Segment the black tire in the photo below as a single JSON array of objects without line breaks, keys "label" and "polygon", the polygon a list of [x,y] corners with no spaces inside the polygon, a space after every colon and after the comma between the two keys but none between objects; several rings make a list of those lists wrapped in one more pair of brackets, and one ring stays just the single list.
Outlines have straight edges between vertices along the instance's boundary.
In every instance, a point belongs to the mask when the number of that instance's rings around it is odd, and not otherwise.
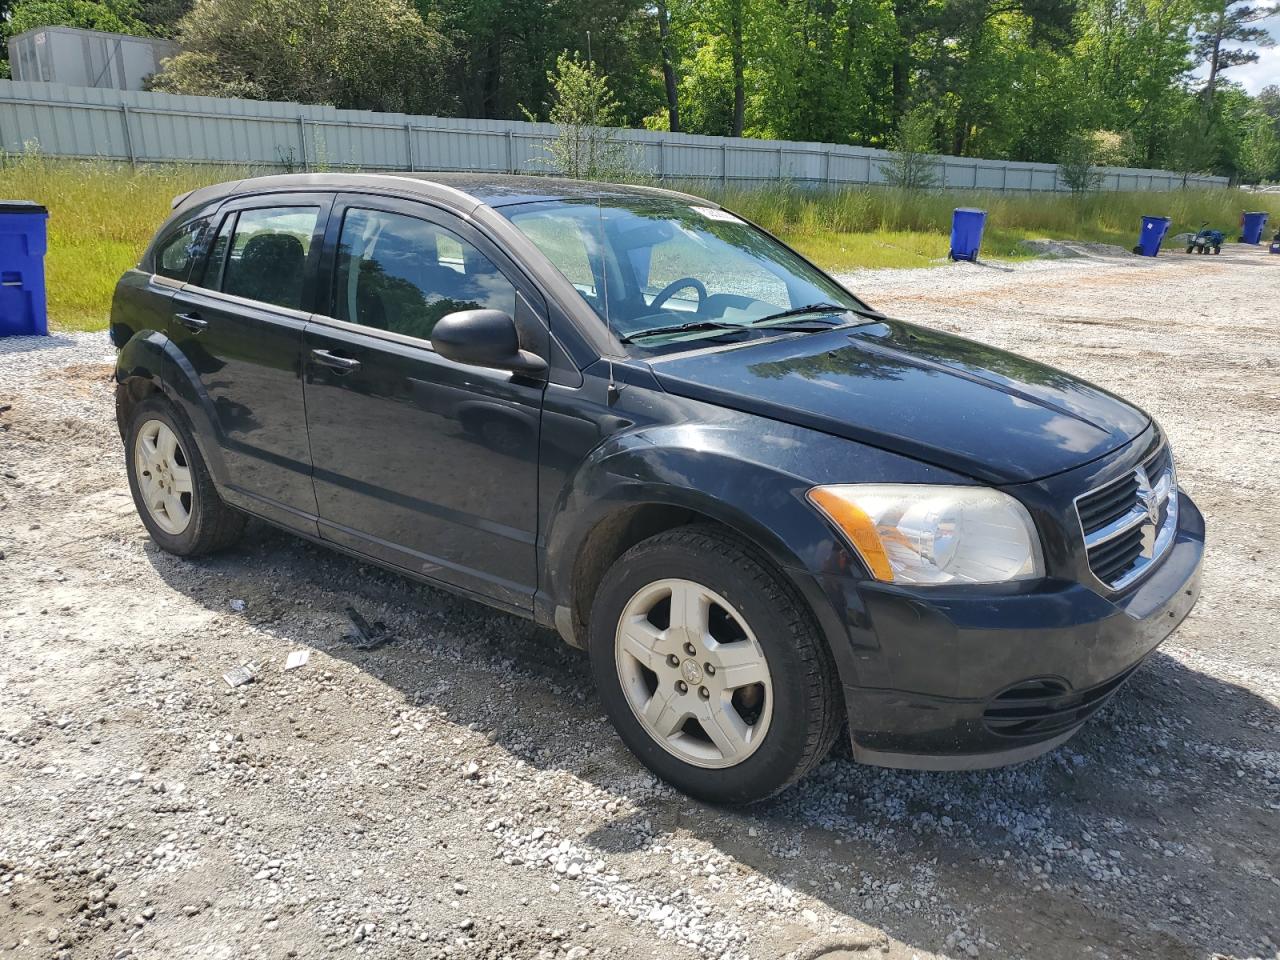
[{"label": "black tire", "polygon": [[[226,548],[238,540],[244,529],[247,516],[225,504],[216,491],[213,480],[185,421],[166,397],[156,394],[139,403],[131,412],[125,434],[125,459],[130,490],[140,518],[155,543],[166,552],[180,556],[197,556]],[[190,520],[180,533],[167,532],[159,525],[141,494],[135,454],[140,432],[151,421],[160,421],[176,434],[180,454],[190,472],[192,488],[189,497]]]},{"label": "black tire", "polygon": [[[831,656],[808,607],[797,593],[749,543],[717,527],[694,525],[663,532],[629,549],[606,573],[596,593],[590,616],[588,647],[594,677],[608,716],[626,745],[650,770],[690,796],[713,803],[746,804],[774,796],[807,774],[826,757],[844,722],[843,702]],[[735,766],[712,768],[696,766],[669,752],[642,727],[624,694],[615,656],[617,625],[625,606],[643,587],[663,579],[688,579],[709,589],[728,601],[749,625],[764,653],[772,688],[772,717],[767,731],[756,750]]]},{"label": "black tire", "polygon": [[1186,254],[1192,254],[1195,250],[1195,245],[1189,245],[1186,249]]},{"label": "black tire", "polygon": [[1221,248],[1220,244],[1213,247],[1213,254],[1216,255],[1220,254]]}]

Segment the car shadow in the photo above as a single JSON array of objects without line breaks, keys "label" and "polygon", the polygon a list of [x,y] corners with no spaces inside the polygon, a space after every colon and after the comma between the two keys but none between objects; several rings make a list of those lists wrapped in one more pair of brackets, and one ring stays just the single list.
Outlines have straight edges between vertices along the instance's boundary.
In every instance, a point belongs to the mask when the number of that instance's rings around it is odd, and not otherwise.
[{"label": "car shadow", "polygon": [[[1151,658],[1116,698],[1068,744],[1035,761],[1002,770],[946,773],[887,770],[855,764],[840,745],[815,773],[774,800],[744,809],[722,809],[690,800],[649,776],[614,735],[593,688],[586,656],[528,621],[370,566],[281,532],[252,523],[244,544],[232,552],[195,561],[178,560],[149,547],[152,564],[170,586],[212,609],[226,613],[229,596],[247,600],[245,616],[261,630],[349,663],[399,692],[407,706],[433,708],[453,723],[484,732],[494,745],[537,769],[565,771],[616,797],[620,811],[579,841],[604,857],[663,847],[679,838],[709,845],[709,867],[732,878],[745,865],[769,882],[750,893],[798,914],[785,936],[805,936],[795,904],[812,897],[843,917],[873,926],[912,947],[959,956],[1122,956],[1199,957],[1215,950],[1251,955],[1280,940],[1273,869],[1280,860],[1280,796],[1275,745],[1280,713],[1269,700],[1160,652]],[[385,624],[396,639],[375,650],[361,651],[346,638],[348,605]]]}]

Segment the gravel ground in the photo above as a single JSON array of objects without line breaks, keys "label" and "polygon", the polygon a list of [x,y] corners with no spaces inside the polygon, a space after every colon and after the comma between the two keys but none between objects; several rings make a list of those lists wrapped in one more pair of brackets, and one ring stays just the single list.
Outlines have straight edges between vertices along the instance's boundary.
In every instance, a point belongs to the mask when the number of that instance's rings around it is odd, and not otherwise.
[{"label": "gravel ground", "polygon": [[[1212,542],[1200,607],[1118,698],[1066,747],[1027,765],[995,772],[931,774],[861,768],[839,755],[778,801],[741,812],[694,804],[660,785],[632,760],[605,723],[583,656],[529,624],[257,526],[234,552],[191,563],[156,552],[133,513],[113,419],[108,348],[102,335],[0,341],[0,461],[0,958],[201,957],[723,958],[840,957],[1275,957],[1280,937],[1280,674],[1275,653],[1280,585],[1266,544],[1280,492],[1280,259],[1231,246],[1219,257],[1097,258],[870,273],[847,279],[877,307],[1053,362],[1135,399],[1160,419],[1175,443],[1181,480],[1207,514]],[[347,604],[389,624],[398,639],[375,652],[358,652],[343,638]],[[261,665],[257,680],[231,691],[220,675],[248,659]],[[305,667],[282,670],[292,650],[310,650]]]}]

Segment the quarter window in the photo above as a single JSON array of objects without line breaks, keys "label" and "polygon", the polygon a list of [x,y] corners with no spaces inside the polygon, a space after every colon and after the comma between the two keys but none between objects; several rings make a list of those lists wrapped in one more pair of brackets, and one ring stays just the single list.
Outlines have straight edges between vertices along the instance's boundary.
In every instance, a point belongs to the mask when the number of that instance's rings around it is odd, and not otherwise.
[{"label": "quarter window", "polygon": [[219,289],[226,260],[226,254],[236,222],[237,214],[233,212],[226,215],[222,222],[204,265],[202,275],[193,276],[192,281],[209,289]]},{"label": "quarter window", "polygon": [[449,312],[485,308],[515,314],[515,288],[487,257],[461,237],[442,227],[413,217],[375,210],[349,209],[345,215],[340,235],[335,286],[335,312],[338,319],[429,341],[434,324]]},{"label": "quarter window", "polygon": [[202,238],[209,223],[208,218],[199,218],[183,226],[162,245],[155,257],[155,273],[168,278],[185,282],[188,278],[192,265],[198,257]]},{"label": "quarter window", "polygon": [[[244,210],[238,213],[219,288],[226,293],[291,309],[301,309],[305,267],[319,213],[319,207],[286,207]],[[217,266],[211,257],[209,270],[214,277]]]}]

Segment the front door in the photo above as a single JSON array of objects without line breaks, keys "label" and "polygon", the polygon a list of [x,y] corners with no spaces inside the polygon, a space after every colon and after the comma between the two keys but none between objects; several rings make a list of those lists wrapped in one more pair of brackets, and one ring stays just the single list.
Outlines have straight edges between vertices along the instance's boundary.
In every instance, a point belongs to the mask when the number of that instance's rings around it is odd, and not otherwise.
[{"label": "front door", "polygon": [[223,491],[231,502],[276,521],[314,535],[316,509],[306,431],[301,368],[303,330],[308,317],[324,226],[324,213],[332,198],[310,195],[273,196],[239,200],[226,209],[204,265],[172,299],[171,337],[199,379],[217,434],[227,472]]},{"label": "front door", "polygon": [[537,462],[543,383],[506,372],[458,364],[440,357],[430,346],[431,329],[440,317],[455,310],[493,308],[515,315],[532,342],[525,345],[545,354],[546,329],[541,298],[520,272],[469,225],[438,209],[409,201],[350,197],[336,203],[326,239],[326,273],[333,278],[328,315],[313,317],[305,331],[305,398],[321,536],[423,575],[446,582],[515,608],[530,609],[536,588]]}]

